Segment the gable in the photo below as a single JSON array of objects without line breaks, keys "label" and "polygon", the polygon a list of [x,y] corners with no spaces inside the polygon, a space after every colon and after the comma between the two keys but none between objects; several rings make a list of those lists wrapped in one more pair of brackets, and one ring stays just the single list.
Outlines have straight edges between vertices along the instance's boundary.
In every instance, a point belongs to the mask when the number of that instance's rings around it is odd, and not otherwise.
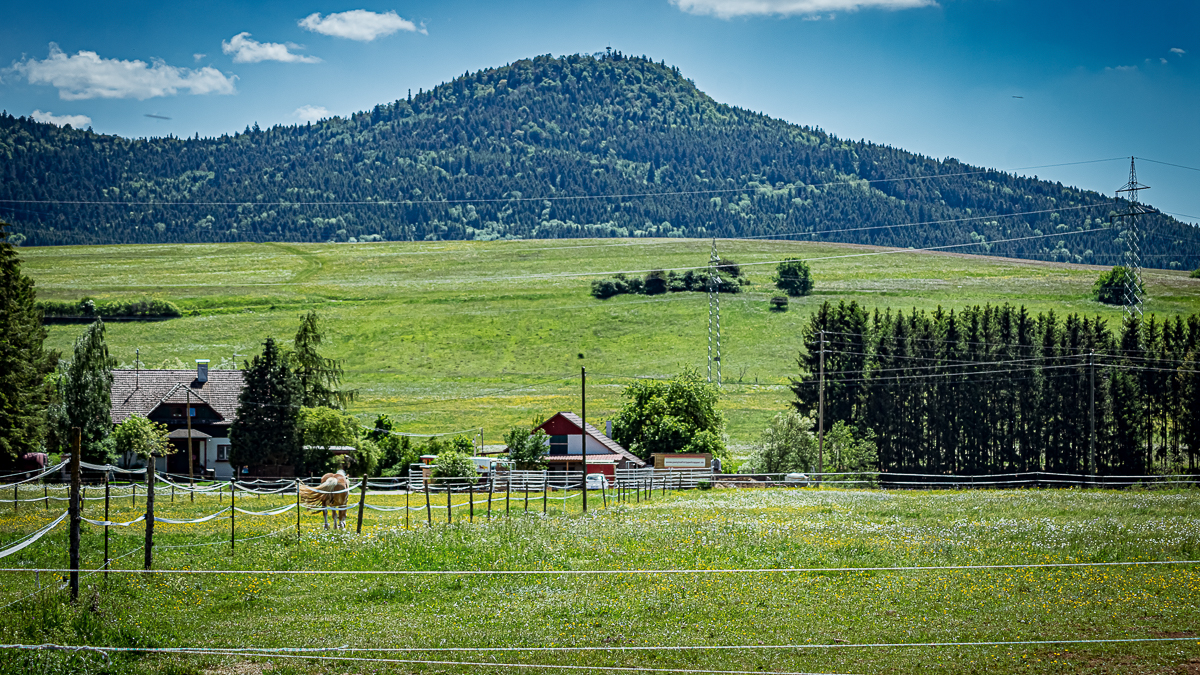
[{"label": "gable", "polygon": [[[183,411],[189,399],[193,407],[197,408],[197,417],[193,417],[193,423],[228,424],[235,418],[239,396],[244,384],[244,372],[239,370],[209,370],[207,382],[196,381],[196,370],[114,370],[111,392],[111,420],[116,425],[135,414],[170,423],[187,424]],[[202,410],[213,414],[198,420]],[[181,414],[173,415],[177,409]]]}]

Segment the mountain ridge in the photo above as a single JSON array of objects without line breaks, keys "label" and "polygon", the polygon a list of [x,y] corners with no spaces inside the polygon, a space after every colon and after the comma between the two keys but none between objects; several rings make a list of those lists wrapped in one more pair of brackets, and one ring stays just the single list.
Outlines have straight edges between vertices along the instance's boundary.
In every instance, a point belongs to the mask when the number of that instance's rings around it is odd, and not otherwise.
[{"label": "mountain ridge", "polygon": [[[922,155],[866,141],[847,141],[822,131],[713,101],[673,66],[615,52],[598,56],[541,56],[466,74],[426,92],[344,117],[207,138],[126,138],[49,125],[5,114],[0,117],[0,213],[28,245],[233,241],[328,241],[669,236],[676,237],[782,237],[805,233],[809,239],[916,248],[976,242],[962,251],[1031,259],[1111,265],[1124,261],[1125,234],[1108,220],[1124,206],[1099,193]],[[1190,269],[1200,266],[1200,232],[1163,214],[1143,219],[1145,266]]]}]

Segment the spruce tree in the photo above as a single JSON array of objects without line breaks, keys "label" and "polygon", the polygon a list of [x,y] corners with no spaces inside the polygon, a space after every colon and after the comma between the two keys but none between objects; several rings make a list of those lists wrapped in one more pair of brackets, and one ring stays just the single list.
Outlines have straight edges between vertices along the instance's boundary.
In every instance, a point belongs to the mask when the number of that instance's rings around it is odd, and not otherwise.
[{"label": "spruce tree", "polygon": [[116,360],[110,356],[106,345],[104,323],[98,318],[77,338],[71,361],[60,365],[56,374],[57,384],[57,398],[50,409],[52,444],[62,451],[68,451],[71,440],[70,429],[77,426],[81,431],[81,458],[85,461],[103,463],[111,461],[113,457],[108,438],[113,426],[111,418],[111,390]]},{"label": "spruce tree", "polygon": [[48,389],[44,382],[47,374],[52,370],[56,355],[45,352],[43,345],[47,334],[41,323],[41,312],[36,308],[34,282],[21,271],[20,261],[14,246],[8,241],[7,224],[0,222],[0,334],[4,337],[0,342],[0,464],[13,462],[23,454],[40,450],[44,433],[44,417],[48,399]]},{"label": "spruce tree", "polygon": [[299,381],[303,394],[303,406],[308,407],[320,407],[343,408],[354,399],[355,391],[338,389],[343,372],[341,363],[334,359],[324,357],[317,350],[323,341],[324,335],[319,329],[317,312],[311,311],[303,316],[293,344],[294,350],[289,356],[289,360]]},{"label": "spruce tree", "polygon": [[302,391],[298,380],[287,364],[285,358],[272,337],[265,340],[262,354],[255,356],[244,372],[244,386],[240,394],[237,415],[230,428],[230,463],[235,466],[296,465],[302,461],[298,424],[299,412],[302,402]]}]

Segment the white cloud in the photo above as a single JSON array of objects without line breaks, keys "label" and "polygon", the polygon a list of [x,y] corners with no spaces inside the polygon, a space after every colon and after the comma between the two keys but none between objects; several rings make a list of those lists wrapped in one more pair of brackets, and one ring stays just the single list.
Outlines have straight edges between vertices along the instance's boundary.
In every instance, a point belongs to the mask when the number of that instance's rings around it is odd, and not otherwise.
[{"label": "white cloud", "polygon": [[135,98],[141,100],[154,97],[175,95],[182,90],[192,94],[233,94],[236,76],[226,76],[214,68],[189,69],[171,66],[156,58],[151,64],[138,60],[102,59],[96,52],[84,51],[68,56],[54,43],[50,43],[49,55],[45,60],[29,59],[14,63],[12,70],[26,78],[30,84],[47,84],[58,88],[62,100],[76,100],[96,98]]},{"label": "white cloud", "polygon": [[33,119],[39,122],[53,124],[59,126],[63,126],[68,124],[75,128],[84,128],[92,124],[92,120],[89,116],[83,115],[55,115],[51,112],[44,112],[36,109],[31,115]]},{"label": "white cloud", "polygon": [[1167,64],[1169,63],[1167,59],[1165,58],[1160,57],[1160,62],[1163,64]]},{"label": "white cloud", "polygon": [[332,115],[329,110],[321,106],[305,105],[296,109],[293,114],[303,121],[317,121],[331,117]]},{"label": "white cloud", "polygon": [[378,13],[362,9],[330,14],[324,17],[319,13],[314,13],[297,22],[301,27],[321,34],[361,41],[371,41],[379,37],[389,35],[399,30],[428,34],[423,25],[419,27],[413,22],[398,16],[396,12]]},{"label": "white cloud", "polygon": [[1170,49],[1170,52],[1177,55],[1181,56],[1187,53],[1184,49],[1183,49],[1175,47]]},{"label": "white cloud", "polygon": [[293,53],[290,49],[297,49],[298,45],[274,43],[261,43],[250,38],[251,33],[243,32],[233,36],[229,42],[222,41],[222,52],[228,55],[233,55],[234,63],[253,63],[268,61],[312,63],[320,62],[320,58]]},{"label": "white cloud", "polygon": [[196,62],[198,62],[202,60],[207,57],[207,54],[203,53],[195,53],[194,52],[193,57]]},{"label": "white cloud", "polygon": [[740,16],[765,15],[789,16],[794,15],[813,15],[826,12],[851,11],[868,8],[891,9],[896,10],[932,6],[937,6],[936,0],[669,0],[683,11],[694,14],[715,16],[724,19]]}]

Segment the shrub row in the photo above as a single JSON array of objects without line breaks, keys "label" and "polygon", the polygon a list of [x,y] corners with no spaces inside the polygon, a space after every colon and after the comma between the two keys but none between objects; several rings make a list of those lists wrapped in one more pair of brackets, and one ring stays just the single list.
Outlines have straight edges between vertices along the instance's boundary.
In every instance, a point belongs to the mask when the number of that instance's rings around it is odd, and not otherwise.
[{"label": "shrub row", "polygon": [[[621,273],[610,279],[600,279],[592,282],[591,294],[596,298],[603,299],[622,294],[656,295],[671,292],[708,292],[708,275],[705,271],[689,270],[681,274],[673,271],[667,272],[657,270],[647,273],[644,278],[628,277]],[[745,279],[736,279],[719,272],[717,291],[721,293],[741,293],[741,283],[746,283]]]},{"label": "shrub row", "polygon": [[177,306],[168,301],[153,299],[125,300],[117,300],[96,302],[88,297],[75,302],[46,300],[36,302],[46,319],[62,318],[66,319],[81,318],[126,318],[139,319],[172,318],[183,316]]}]

